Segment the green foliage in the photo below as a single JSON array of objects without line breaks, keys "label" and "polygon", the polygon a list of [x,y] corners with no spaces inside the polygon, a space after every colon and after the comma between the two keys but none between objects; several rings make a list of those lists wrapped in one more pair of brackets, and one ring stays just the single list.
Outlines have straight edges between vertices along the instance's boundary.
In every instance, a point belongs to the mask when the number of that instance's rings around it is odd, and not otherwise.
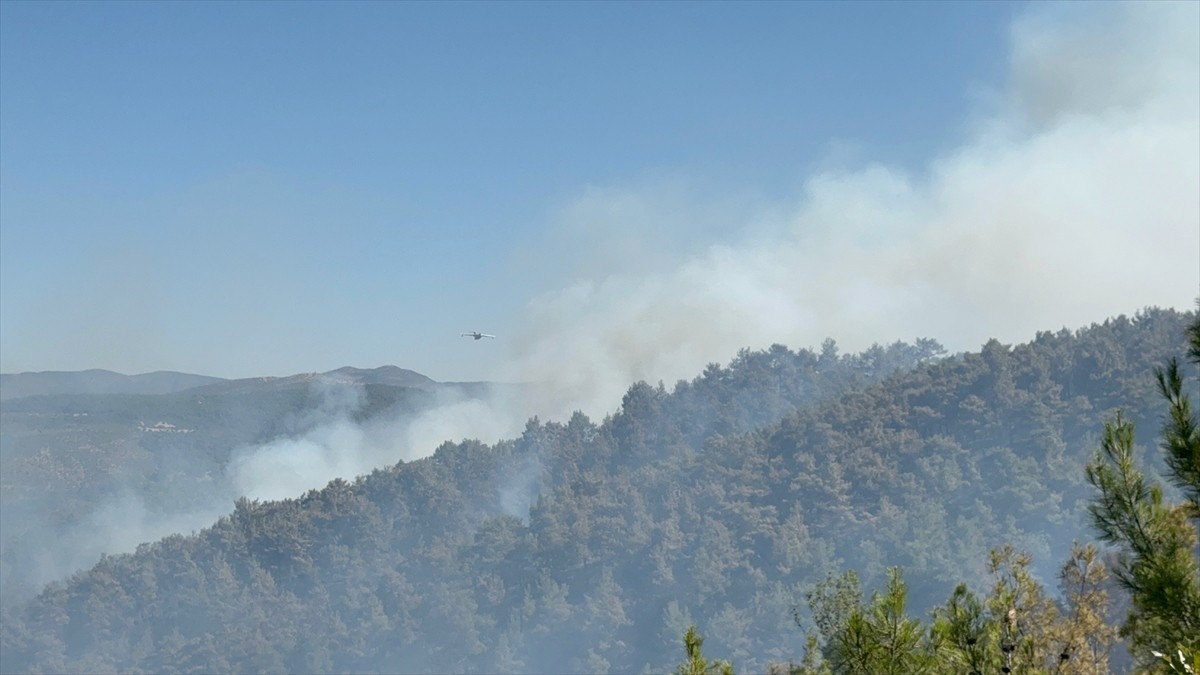
[{"label": "green foliage", "polygon": [[[957,586],[948,601],[933,611],[930,625],[905,615],[906,588],[898,569],[890,570],[887,584],[866,606],[856,605],[826,640],[824,661],[807,658],[800,664],[778,669],[791,675],[901,673],[962,674],[1005,673],[1097,675],[1108,672],[1107,655],[1116,631],[1102,620],[1108,604],[1101,586],[1105,573],[1093,547],[1076,547],[1061,574],[1066,593],[1065,611],[1060,612],[1029,572],[1031,560],[1027,554],[1006,546],[991,551],[988,568],[994,579],[990,594],[981,600],[963,584]],[[810,593],[810,604],[827,603],[828,593]],[[815,637],[805,657],[816,653]]]},{"label": "green foliage", "polygon": [[894,568],[888,571],[888,582],[885,590],[874,594],[870,603],[864,608],[855,609],[833,638],[829,660],[833,673],[851,675],[916,675],[932,672],[932,662],[923,638],[925,631],[920,621],[906,616],[906,588],[899,569]]},{"label": "green foliage", "polygon": [[[1200,428],[1192,411],[1190,398],[1183,392],[1183,381],[1177,360],[1172,359],[1165,369],[1155,370],[1160,393],[1169,403],[1169,418],[1163,429],[1162,442],[1170,479],[1183,491],[1189,516],[1194,519],[1200,518]],[[1193,340],[1200,341],[1200,335],[1194,333]]]},{"label": "green foliage", "polygon": [[[846,626],[852,616],[862,611],[862,591],[858,575],[852,570],[848,570],[838,576],[829,575],[806,594],[807,605],[811,614],[811,619],[817,630],[822,644],[829,645],[829,651],[823,655],[831,661],[835,642]],[[803,625],[803,619],[797,614],[795,618],[797,623]]]},{"label": "green foliage", "polygon": [[932,650],[940,667],[970,674],[999,671],[1002,655],[1000,650],[998,625],[988,615],[983,602],[963,584],[959,584],[945,605],[934,610],[931,631]]},{"label": "green foliage", "polygon": [[1200,570],[1195,554],[1196,532],[1185,516],[1186,508],[1165,504],[1161,487],[1148,481],[1133,461],[1132,425],[1119,417],[1106,428],[1102,451],[1088,468],[1088,477],[1100,493],[1091,507],[1095,526],[1103,539],[1121,546],[1120,565],[1116,571],[1117,578],[1132,594],[1134,606],[1123,631],[1132,638],[1134,651],[1144,653],[1149,649],[1169,653],[1177,643],[1189,648],[1200,647],[1200,589],[1197,581]]},{"label": "green foliage", "polygon": [[[911,673],[926,669],[954,672],[1053,673],[1107,673],[1108,655],[1116,632],[1106,624],[1107,595],[1102,585],[1107,575],[1094,547],[1075,544],[1060,574],[1064,595],[1063,613],[1046,598],[1030,571],[1030,557],[1009,545],[992,551],[987,568],[995,579],[990,595],[982,603],[961,583],[946,604],[935,611],[926,649],[921,649],[923,628],[903,618],[904,596],[898,573],[893,573],[886,593],[873,599],[871,610],[854,609],[846,620],[824,621],[834,632],[822,631],[833,673],[891,672],[899,655],[913,659],[902,667]],[[1170,478],[1185,495],[1182,504],[1166,504],[1162,488],[1134,464],[1135,426],[1120,414],[1106,424],[1100,450],[1084,474],[1099,493],[1089,506],[1092,522],[1104,540],[1120,546],[1116,576],[1132,596],[1132,608],[1123,628],[1145,671],[1194,672],[1200,650],[1200,568],[1195,521],[1200,518],[1200,427],[1194,419],[1176,359],[1164,369],[1154,369],[1159,392],[1170,408],[1161,441]],[[1006,397],[1013,394],[1001,350],[989,343],[983,355],[1002,375]],[[1200,365],[1200,316],[1188,326],[1189,354]],[[809,596],[809,605],[830,616],[829,584]]]},{"label": "green foliage", "polygon": [[[1200,561],[1196,553],[1200,487],[1200,436],[1176,361],[1172,360],[1165,370],[1156,370],[1159,391],[1169,404],[1169,414],[1162,433],[1162,444],[1171,480],[1183,490],[1184,500],[1180,505],[1166,503],[1162,486],[1146,478],[1135,462],[1134,424],[1119,414],[1105,426],[1104,439],[1094,461],[1087,466],[1086,476],[1098,493],[1089,508],[1094,526],[1103,540],[1117,545],[1121,554],[1115,576],[1132,595],[1133,605],[1122,631],[1131,638],[1134,653],[1146,666],[1162,662],[1153,654],[1194,653],[1200,649]],[[1200,318],[1194,318],[1188,329],[1189,349],[1194,359],[1200,351]]]},{"label": "green foliage", "polygon": [[684,640],[686,660],[678,666],[675,672],[679,675],[733,675],[732,664],[726,661],[716,660],[710,663],[703,655],[701,649],[704,639],[698,633],[695,626],[690,626],[684,636]]},{"label": "green foliage", "polygon": [[1153,665],[1158,671],[1191,675],[1200,672],[1200,652],[1194,649],[1190,649],[1178,644],[1174,652],[1163,653],[1152,651],[1155,660]]}]

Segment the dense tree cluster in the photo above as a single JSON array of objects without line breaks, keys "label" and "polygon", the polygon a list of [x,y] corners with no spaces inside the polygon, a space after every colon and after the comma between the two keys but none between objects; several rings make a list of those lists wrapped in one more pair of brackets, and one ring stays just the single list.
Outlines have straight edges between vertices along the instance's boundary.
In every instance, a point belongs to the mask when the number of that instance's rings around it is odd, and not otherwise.
[{"label": "dense tree cluster", "polygon": [[[530,421],[521,437],[491,446],[476,442],[445,443],[428,459],[399,464],[282,502],[239,501],[231,514],[195,536],[166,538],[49,587],[26,607],[6,609],[0,636],[5,672],[627,672],[672,670],[680,637],[693,625],[709,637],[706,645],[741,671],[760,672],[804,654],[806,636],[794,626],[793,611],[805,597],[831,596],[812,613],[826,639],[811,650],[809,668],[850,658],[876,659],[871,651],[834,650],[830,636],[887,635],[892,649],[927,648],[930,637],[910,620],[940,606],[934,621],[938,642],[966,664],[1010,658],[1053,660],[1056,648],[1099,655],[1107,647],[1092,629],[1099,585],[1095,554],[1082,548],[1064,578],[1065,605],[1050,603],[1036,579],[1056,576],[1054,561],[1068,559],[1071,540],[1086,537],[1093,489],[1081,470],[1101,441],[1097,431],[1116,409],[1147,430],[1168,410],[1148,373],[1182,349],[1189,313],[1150,309],[1074,332],[1043,333],[1016,348],[989,341],[979,352],[947,357],[930,341],[841,356],[830,341],[819,351],[742,351],[728,367],[715,366],[672,389],[640,383],[628,389],[619,411],[598,423],[579,413],[563,422]],[[867,602],[856,596],[860,582],[826,576],[846,568],[858,569],[862,586],[883,589]],[[1026,637],[1004,641],[1011,608]],[[1130,433],[1134,446],[1153,443],[1152,432]]]},{"label": "dense tree cluster", "polygon": [[[992,551],[988,571],[996,579],[991,593],[983,602],[961,584],[947,602],[935,609],[930,627],[906,615],[906,587],[897,568],[890,570],[886,588],[864,604],[854,571],[823,581],[806,597],[816,631],[800,664],[774,667],[791,675],[874,675],[880,673],[1085,673],[1093,675],[1109,672],[1109,654],[1118,630],[1105,622],[1108,599],[1103,583],[1108,574],[1093,545],[1075,546],[1060,574],[1063,594],[1059,604],[1049,599],[1029,570],[1029,554],[1016,554],[1010,545]],[[1084,473],[1097,492],[1088,508],[1093,525],[1104,541],[1117,545],[1116,578],[1132,598],[1120,633],[1129,639],[1134,662],[1125,666],[1143,672],[1196,673],[1200,668],[1200,556],[1196,526],[1200,516],[1200,429],[1176,358],[1155,371],[1159,393],[1169,406],[1161,438],[1168,477],[1182,493],[1182,500],[1173,504],[1165,500],[1163,485],[1146,476],[1135,460],[1134,425],[1118,412],[1105,426],[1100,449]],[[1200,318],[1195,318],[1187,328],[1190,359],[1200,367]]]},{"label": "dense tree cluster", "polygon": [[983,599],[960,583],[946,602],[933,609],[928,624],[907,611],[907,586],[898,567],[890,569],[884,587],[865,602],[853,570],[820,583],[806,598],[817,630],[806,647],[805,657],[798,663],[774,664],[771,671],[780,675],[875,675],[889,673],[912,675],[981,675],[985,673],[1012,673],[1068,675],[1099,675],[1109,672],[1109,659],[1118,631],[1108,621],[1107,572],[1093,545],[1075,545],[1060,573],[1061,600],[1052,600],[1030,570],[1030,557],[1008,545],[991,551],[987,566],[993,584]]}]

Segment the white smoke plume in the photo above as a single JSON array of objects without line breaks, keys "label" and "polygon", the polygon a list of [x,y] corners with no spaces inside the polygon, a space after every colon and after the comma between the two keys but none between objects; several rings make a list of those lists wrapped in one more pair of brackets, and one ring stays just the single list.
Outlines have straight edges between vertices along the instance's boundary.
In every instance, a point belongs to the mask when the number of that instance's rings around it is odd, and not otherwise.
[{"label": "white smoke plume", "polygon": [[[1006,84],[993,93],[961,144],[917,171],[872,164],[856,170],[813,174],[792,202],[751,210],[726,224],[733,240],[676,263],[666,256],[658,270],[600,272],[585,257],[578,267],[591,273],[528,303],[527,323],[505,376],[548,384],[562,415],[577,407],[592,415],[611,410],[631,381],[690,378],[710,362],[723,362],[742,347],[764,348],[777,341],[794,347],[815,346],[828,336],[852,350],[900,339],[934,337],[954,351],[976,348],[992,336],[1009,343],[1032,339],[1038,330],[1072,327],[1150,306],[1191,307],[1200,285],[1200,3],[1088,4],[1035,6],[1012,26],[1010,72]],[[655,209],[655,185],[642,190],[590,190],[568,211],[571,227],[591,225],[596,238],[635,237],[633,243],[600,245],[601,251],[642,250],[663,244],[652,230],[640,246],[637,231],[611,219],[633,210],[644,222]],[[678,221],[678,189],[669,189],[659,209],[667,220]]]},{"label": "white smoke plume", "polygon": [[512,398],[497,394],[484,398],[471,398],[460,392],[445,390],[439,391],[435,405],[421,412],[360,422],[352,419],[361,404],[361,389],[342,385],[322,385],[323,404],[302,424],[305,432],[237,450],[226,469],[226,476],[233,495],[265,500],[275,500],[295,497],[311,489],[321,489],[333,478],[353,479],[376,468],[428,456],[444,441],[478,440],[490,444],[520,433],[526,417],[513,405]]},{"label": "white smoke plume", "polygon": [[[238,497],[267,501],[301,497],[306,491],[324,488],[333,478],[352,480],[375,469],[425,457],[446,441],[478,440],[489,444],[519,435],[529,414],[519,399],[498,391],[484,398],[473,398],[453,389],[438,390],[434,404],[422,411],[387,414],[364,421],[354,419],[364,402],[362,388],[324,380],[318,376],[309,385],[318,398],[317,406],[285,422],[286,434],[263,443],[235,449],[227,465],[208,480],[181,483],[173,506],[154,505],[132,485],[119,491],[81,521],[59,528],[49,522],[53,504],[26,504],[21,516],[23,528],[46,535],[18,540],[0,539],[0,545],[20,549],[15,565],[0,572],[0,602],[6,604],[27,598],[43,585],[95,564],[102,554],[115,555],[134,551],[138,545],[176,533],[187,534],[200,531],[231,511]],[[510,483],[502,497],[504,511],[523,516],[527,515],[534,475],[523,469],[519,481]],[[194,479],[205,473],[205,466],[172,467]],[[48,521],[32,529],[29,522]]]}]

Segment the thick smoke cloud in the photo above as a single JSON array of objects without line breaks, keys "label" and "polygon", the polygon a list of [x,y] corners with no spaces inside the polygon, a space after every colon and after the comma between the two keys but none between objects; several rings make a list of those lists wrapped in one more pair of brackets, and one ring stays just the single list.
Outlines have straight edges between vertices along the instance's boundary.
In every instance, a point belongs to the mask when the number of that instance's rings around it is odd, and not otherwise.
[{"label": "thick smoke cloud", "polygon": [[[1192,2],[1037,6],[1012,25],[1010,73],[1004,86],[984,97],[987,106],[969,126],[965,140],[918,171],[872,164],[853,171],[830,171],[811,176],[793,202],[748,210],[727,228],[747,233],[741,242],[713,246],[683,261],[669,260],[651,272],[618,266],[600,274],[586,256],[578,268],[593,272],[529,303],[526,326],[507,376],[550,384],[565,413],[572,405],[593,414],[611,409],[631,380],[683,379],[745,347],[764,348],[775,342],[811,347],[830,335],[848,349],[917,336],[935,337],[955,351],[975,348],[993,336],[1008,343],[1031,339],[1038,330],[1078,325],[1152,305],[1188,308],[1200,289],[1200,72],[1200,6]],[[655,187],[642,190],[590,190],[568,210],[570,228],[590,222],[597,238],[631,236],[636,241],[599,247],[604,255],[613,250],[645,251],[635,230],[606,221],[636,205],[638,214],[655,211]],[[672,210],[679,191],[667,193],[660,211]]]}]

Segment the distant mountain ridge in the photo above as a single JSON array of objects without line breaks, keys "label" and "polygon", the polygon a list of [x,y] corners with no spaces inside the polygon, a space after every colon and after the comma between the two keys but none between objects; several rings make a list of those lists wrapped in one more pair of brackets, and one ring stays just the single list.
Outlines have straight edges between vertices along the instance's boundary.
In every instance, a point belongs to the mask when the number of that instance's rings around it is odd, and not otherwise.
[{"label": "distant mountain ridge", "polygon": [[169,371],[158,371],[135,375],[127,375],[103,369],[92,369],[81,371],[56,371],[26,372],[14,374],[0,374],[0,401],[38,395],[75,394],[167,394],[222,381],[223,378]]},{"label": "distant mountain ridge", "polygon": [[0,401],[40,395],[81,394],[168,394],[197,388],[202,393],[232,393],[265,390],[279,390],[307,384],[314,380],[322,380],[334,384],[364,386],[369,384],[431,389],[439,383],[422,374],[392,365],[386,365],[372,369],[364,369],[347,366],[324,373],[304,373],[279,377],[263,377],[232,379],[170,371],[158,371],[136,375],[128,375],[106,370],[24,372],[16,374],[0,374]]}]

